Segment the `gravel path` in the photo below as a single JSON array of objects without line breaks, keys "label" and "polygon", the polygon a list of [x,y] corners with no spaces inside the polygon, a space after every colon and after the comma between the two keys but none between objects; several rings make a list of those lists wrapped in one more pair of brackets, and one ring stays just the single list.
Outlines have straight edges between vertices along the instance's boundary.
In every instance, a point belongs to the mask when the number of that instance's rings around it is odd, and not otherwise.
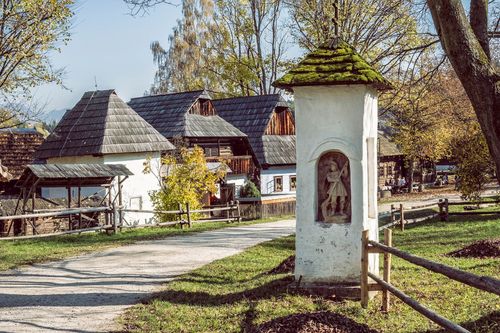
[{"label": "gravel path", "polygon": [[0,332],[107,332],[116,328],[114,319],[125,309],[160,288],[161,283],[173,279],[179,275],[218,259],[235,254],[258,243],[295,233],[295,220],[283,221],[222,229],[146,242],[111,249],[58,262],[39,264],[16,270],[0,272]]}]

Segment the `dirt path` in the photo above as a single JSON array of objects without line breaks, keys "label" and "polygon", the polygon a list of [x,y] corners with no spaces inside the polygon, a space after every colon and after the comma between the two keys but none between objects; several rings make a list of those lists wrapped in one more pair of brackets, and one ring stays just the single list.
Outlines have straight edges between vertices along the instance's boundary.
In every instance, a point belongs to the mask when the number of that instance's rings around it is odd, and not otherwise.
[{"label": "dirt path", "polygon": [[218,259],[235,254],[258,243],[295,233],[295,220],[282,221],[241,227],[235,227],[134,244],[52,263],[34,265],[23,269],[0,272],[0,332],[106,332],[114,329],[114,319],[126,308],[134,304],[159,288],[161,283],[172,279],[184,273]]}]

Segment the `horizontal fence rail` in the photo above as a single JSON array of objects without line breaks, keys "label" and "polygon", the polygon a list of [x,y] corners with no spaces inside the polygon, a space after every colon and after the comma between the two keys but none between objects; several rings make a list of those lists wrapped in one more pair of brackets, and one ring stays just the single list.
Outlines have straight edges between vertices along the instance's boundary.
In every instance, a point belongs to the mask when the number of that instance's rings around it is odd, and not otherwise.
[{"label": "horizontal fence rail", "polygon": [[[441,316],[422,305],[391,284],[391,255],[394,255],[413,264],[423,267],[431,271],[445,276],[451,279],[481,290],[500,296],[500,280],[491,277],[481,276],[461,270],[407,253],[392,246],[392,229],[384,229],[384,244],[369,239],[369,230],[363,231],[362,236],[361,283],[361,303],[364,308],[368,307],[369,291],[374,291],[382,289],[382,307],[383,311],[388,311],[389,307],[389,292],[414,309],[429,319],[442,327],[454,332],[461,333],[471,333],[461,326]],[[383,279],[370,272],[368,264],[369,253],[384,254]],[[369,284],[369,278],[376,282],[375,284]]]}]

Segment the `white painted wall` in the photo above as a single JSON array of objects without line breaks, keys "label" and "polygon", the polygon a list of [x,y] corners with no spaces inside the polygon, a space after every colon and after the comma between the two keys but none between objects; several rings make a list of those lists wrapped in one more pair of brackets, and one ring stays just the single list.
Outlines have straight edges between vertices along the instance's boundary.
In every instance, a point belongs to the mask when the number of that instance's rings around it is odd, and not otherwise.
[{"label": "white painted wall", "polygon": [[[123,204],[125,208],[149,210],[153,210],[153,206],[148,193],[153,190],[158,190],[160,186],[156,176],[157,172],[149,174],[143,174],[145,160],[150,157],[153,168],[160,164],[160,153],[129,153],[125,154],[112,154],[99,157],[90,156],[53,158],[47,160],[47,163],[52,164],[58,163],[63,164],[95,163],[96,164],[123,164],[134,174],[128,177],[123,183]],[[125,222],[130,225],[143,224],[150,224],[154,222],[154,215],[149,213],[124,213]],[[113,192],[115,195],[116,189],[116,183]],[[141,201],[143,206],[138,206]]]},{"label": "white painted wall", "polygon": [[[296,167],[294,166],[292,167],[273,168],[265,169],[261,170],[260,175],[260,182],[261,180],[260,189],[262,196],[273,195],[295,195],[296,191],[292,191],[290,187],[290,176],[296,176]],[[283,176],[283,192],[274,192],[274,176]]]},{"label": "white painted wall", "polygon": [[[361,85],[344,86],[322,86],[294,87],[294,97],[296,109],[297,161],[297,216],[296,261],[295,277],[306,283],[359,283],[361,264],[361,232],[366,229],[370,229],[370,239],[378,240],[378,225],[376,199],[376,185],[377,91],[368,86]],[[324,223],[316,221],[317,201],[317,164],[321,155],[329,151],[340,151],[349,158],[351,173],[351,182],[352,210],[351,223],[343,224]],[[369,261],[370,271],[378,274],[378,255],[372,254]],[[371,149],[375,149],[375,154],[371,154],[368,161],[367,138],[374,138]],[[372,175],[372,186],[368,186],[368,174],[369,164]],[[368,216],[369,199],[370,197],[371,214],[375,219]],[[368,188],[373,192],[369,195]]]},{"label": "white painted wall", "polygon": [[232,175],[230,174],[226,176],[226,183],[235,185],[235,198],[239,198],[240,196],[240,191],[243,186],[248,179],[249,178],[245,175]]}]

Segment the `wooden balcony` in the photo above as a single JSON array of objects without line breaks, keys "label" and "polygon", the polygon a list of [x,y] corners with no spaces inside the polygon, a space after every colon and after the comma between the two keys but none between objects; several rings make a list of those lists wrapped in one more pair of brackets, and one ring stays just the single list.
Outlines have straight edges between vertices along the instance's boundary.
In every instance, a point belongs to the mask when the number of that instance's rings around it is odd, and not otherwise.
[{"label": "wooden balcony", "polygon": [[230,168],[231,172],[228,173],[233,175],[240,174],[253,174],[255,168],[252,157],[251,155],[244,155],[240,156],[218,156],[206,157],[207,162],[223,162]]}]

